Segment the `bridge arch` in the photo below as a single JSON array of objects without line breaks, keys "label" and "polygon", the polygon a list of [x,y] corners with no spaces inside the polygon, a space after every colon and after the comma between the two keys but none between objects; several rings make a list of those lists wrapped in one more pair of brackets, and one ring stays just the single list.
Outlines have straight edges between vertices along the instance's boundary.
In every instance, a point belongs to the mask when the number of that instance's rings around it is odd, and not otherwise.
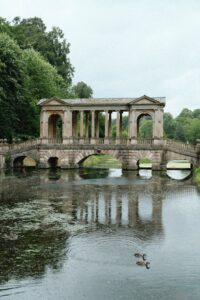
[{"label": "bridge arch", "polygon": [[14,168],[31,167],[35,167],[37,165],[37,161],[33,158],[31,156],[25,155],[21,155],[16,157],[13,159],[13,166]]},{"label": "bridge arch", "polygon": [[122,155],[120,154],[118,150],[100,150],[102,151],[94,150],[87,150],[89,151],[79,152],[79,153],[75,159],[75,164],[79,166],[88,158],[91,156],[96,155],[109,155],[114,158],[118,160],[123,166],[124,162],[124,159]]},{"label": "bridge arch", "polygon": [[59,160],[59,158],[55,156],[51,156],[48,160],[49,167],[51,168],[55,168],[60,167]]},{"label": "bridge arch", "polygon": [[190,164],[190,168],[192,169],[196,166],[197,162],[196,157],[190,156],[192,155],[182,154],[178,153],[174,151],[167,151],[165,155],[165,165],[167,169],[167,164],[172,161],[177,161],[181,160],[182,161],[188,161]]}]

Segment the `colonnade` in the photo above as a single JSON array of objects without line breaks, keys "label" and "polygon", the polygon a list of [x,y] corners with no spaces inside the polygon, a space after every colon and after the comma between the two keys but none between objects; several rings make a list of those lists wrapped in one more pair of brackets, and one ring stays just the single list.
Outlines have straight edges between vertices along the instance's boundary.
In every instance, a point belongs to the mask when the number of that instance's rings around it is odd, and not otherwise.
[{"label": "colonnade", "polygon": [[68,143],[71,138],[71,143],[76,139],[90,139],[90,143],[95,144],[96,140],[100,138],[100,114],[104,113],[104,124],[102,127],[101,132],[104,130],[103,138],[105,143],[112,139],[112,116],[113,112],[116,120],[116,134],[115,139],[120,141],[122,138],[122,133],[123,129],[122,126],[123,114],[125,111],[128,116],[128,139],[134,142],[138,138],[139,122],[141,116],[151,116],[153,127],[152,140],[161,140],[163,137],[163,109],[159,108],[148,110],[139,109],[121,110],[122,109],[114,110],[99,110],[91,109],[93,110],[86,109],[77,110],[67,109],[61,110],[57,109],[50,110],[43,109],[41,110],[40,129],[40,137],[44,139],[53,139],[57,138],[56,134],[57,120],[60,119],[62,126],[62,137],[63,143]]},{"label": "colonnade", "polygon": [[41,128],[40,130],[41,134],[41,138],[56,138],[56,123],[59,117],[61,118],[62,122],[62,135],[63,139],[68,138],[78,138],[82,139],[85,138],[98,139],[100,131],[100,123],[99,116],[100,118],[100,113],[104,113],[105,120],[104,125],[104,138],[108,139],[112,138],[112,113],[116,113],[116,138],[122,138],[122,117],[123,111],[116,111],[118,112],[110,111],[94,111],[96,110],[88,111],[75,111],[65,110],[64,112],[62,111],[53,112],[49,111],[45,111],[41,112]]}]

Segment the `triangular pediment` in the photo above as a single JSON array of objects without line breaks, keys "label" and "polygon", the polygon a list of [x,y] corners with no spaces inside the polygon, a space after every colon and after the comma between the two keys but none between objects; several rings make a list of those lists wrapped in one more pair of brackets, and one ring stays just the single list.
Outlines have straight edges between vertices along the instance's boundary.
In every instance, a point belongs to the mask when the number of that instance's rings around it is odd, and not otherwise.
[{"label": "triangular pediment", "polygon": [[41,99],[38,103],[38,105],[42,106],[46,105],[45,106],[49,105],[47,106],[55,106],[66,105],[70,105],[67,102],[61,99],[57,98],[52,98],[50,99]]},{"label": "triangular pediment", "polygon": [[140,97],[135,99],[128,104],[130,105],[141,105],[160,104],[161,102],[155,99],[145,95],[144,95]]}]

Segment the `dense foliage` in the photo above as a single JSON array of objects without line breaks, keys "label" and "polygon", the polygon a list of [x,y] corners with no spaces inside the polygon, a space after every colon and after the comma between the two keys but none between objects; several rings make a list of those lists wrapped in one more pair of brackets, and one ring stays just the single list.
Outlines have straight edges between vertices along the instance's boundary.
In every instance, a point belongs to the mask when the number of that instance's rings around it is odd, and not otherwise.
[{"label": "dense foliage", "polygon": [[178,140],[183,142],[195,144],[197,139],[200,139],[200,109],[196,109],[192,111],[186,108],[184,108],[179,115],[175,118],[169,113],[165,113],[164,116],[164,131],[167,138]]},{"label": "dense foliage", "polygon": [[72,80],[74,69],[71,64],[68,56],[70,44],[66,40],[61,29],[57,27],[48,32],[44,23],[40,18],[21,19],[17,16],[11,23],[0,17],[0,138],[6,138],[11,142],[13,138],[27,139],[39,135],[39,111],[37,105],[38,100],[42,98],[60,97],[63,98],[73,98],[82,96],[86,98],[92,96],[92,89],[83,82],[79,83],[73,87]]},{"label": "dense foliage", "polygon": [[79,82],[75,85],[73,87],[73,89],[72,89],[74,93],[77,98],[91,98],[93,94],[93,92],[92,88],[85,83],[81,81],[82,82]]}]

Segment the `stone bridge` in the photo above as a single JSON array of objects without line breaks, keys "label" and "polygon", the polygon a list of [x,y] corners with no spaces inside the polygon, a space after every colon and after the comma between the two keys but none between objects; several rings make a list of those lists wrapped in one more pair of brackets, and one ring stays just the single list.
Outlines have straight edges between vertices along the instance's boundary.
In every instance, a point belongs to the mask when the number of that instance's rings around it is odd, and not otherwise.
[{"label": "stone bridge", "polygon": [[[163,111],[165,104],[165,97],[149,97],[145,95],[138,98],[111,98],[89,99],[41,99],[38,104],[41,108],[40,119],[40,138],[22,143],[17,143],[9,145],[5,143],[0,143],[0,167],[3,168],[7,163],[12,167],[22,166],[25,157],[33,158],[39,168],[47,168],[53,165],[63,168],[78,168],[83,161],[88,157],[92,155],[109,154],[118,159],[122,164],[122,169],[138,169],[138,162],[140,159],[147,158],[151,160],[153,170],[160,170],[166,167],[167,162],[177,159],[186,160],[190,161],[192,166],[199,166],[199,154],[200,150],[199,145],[195,146],[167,140],[163,140]],[[141,139],[139,130],[142,117],[152,121],[152,134],[151,139]],[[123,117],[128,118],[128,134],[126,131],[126,138],[123,138]]]},{"label": "stone bridge", "polygon": [[102,143],[102,139],[94,145],[86,141],[81,140],[81,145],[76,139],[76,142],[71,144],[63,144],[55,140],[44,141],[43,139],[37,139],[27,142],[9,145],[6,144],[0,147],[1,168],[5,166],[7,159],[12,167],[18,167],[22,166],[24,158],[27,157],[31,158],[35,161],[38,168],[48,168],[53,165],[64,169],[73,168],[78,168],[85,159],[92,155],[109,154],[119,160],[122,164],[122,169],[133,170],[138,169],[138,162],[140,159],[147,158],[151,160],[153,170],[160,170],[165,169],[168,162],[174,160],[188,160],[194,168],[200,164],[200,143],[196,146],[177,142],[169,140],[164,140],[160,141],[160,144],[155,144],[150,140],[137,140],[137,143],[133,145],[129,140],[122,140],[118,145],[114,139],[107,144]]}]

